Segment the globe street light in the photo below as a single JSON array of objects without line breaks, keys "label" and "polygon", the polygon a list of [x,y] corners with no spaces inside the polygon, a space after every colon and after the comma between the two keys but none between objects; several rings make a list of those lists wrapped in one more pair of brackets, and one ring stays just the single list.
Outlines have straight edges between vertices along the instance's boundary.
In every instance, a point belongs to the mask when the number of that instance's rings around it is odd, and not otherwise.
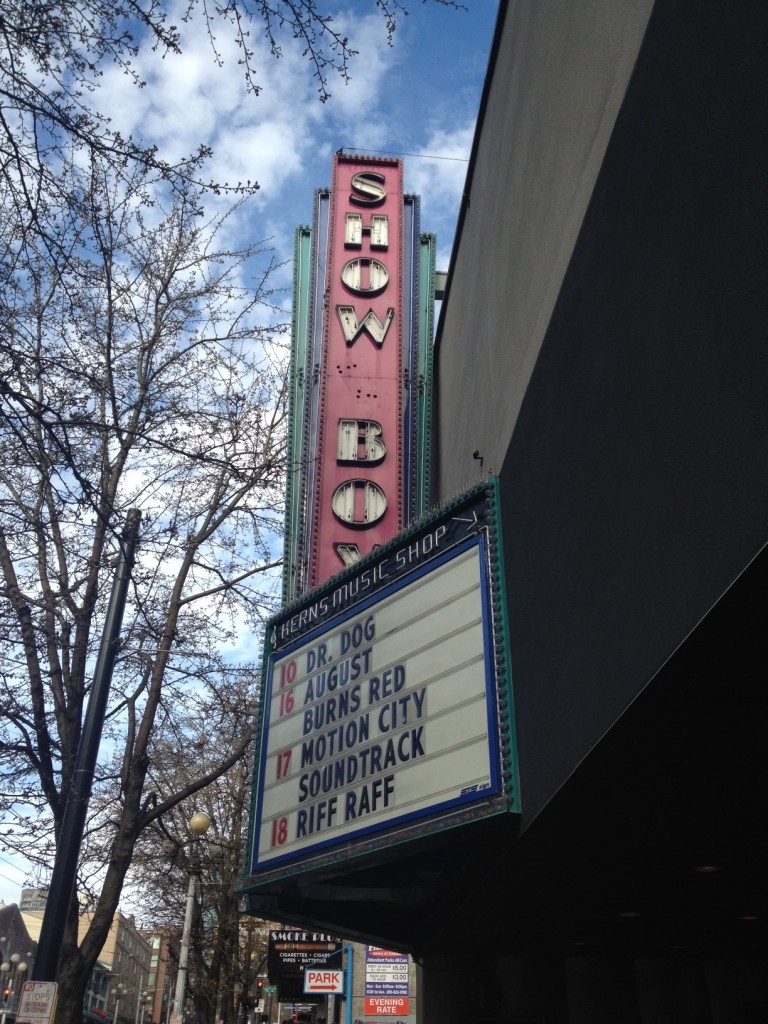
[{"label": "globe street light", "polygon": [[111,995],[115,1000],[115,1006],[113,1020],[113,1024],[116,1024],[118,1016],[120,1000],[126,992],[126,988],[122,983],[118,983],[112,991]]},{"label": "globe street light", "polygon": [[[195,898],[196,878],[200,872],[199,859],[193,842],[190,855],[189,880],[180,954],[179,967],[177,976],[172,1016],[176,1018],[177,1024],[181,1024],[186,984],[187,967],[189,954],[189,945],[193,912]],[[189,828],[193,835],[193,840],[203,835],[211,825],[211,817],[204,812],[195,812],[189,822]]]},{"label": "globe street light", "polygon": [[140,994],[138,999],[137,1014],[137,1024],[144,1024],[144,1017],[147,1010],[151,1008],[153,1001],[153,996],[151,992],[145,989]]},{"label": "globe street light", "polygon": [[27,969],[27,963],[21,960],[20,954],[15,953],[0,965],[0,976],[2,976],[2,1013],[0,1017],[0,1024],[5,1024],[7,1014],[14,1010],[14,1002],[18,1003],[18,984],[22,981]]}]

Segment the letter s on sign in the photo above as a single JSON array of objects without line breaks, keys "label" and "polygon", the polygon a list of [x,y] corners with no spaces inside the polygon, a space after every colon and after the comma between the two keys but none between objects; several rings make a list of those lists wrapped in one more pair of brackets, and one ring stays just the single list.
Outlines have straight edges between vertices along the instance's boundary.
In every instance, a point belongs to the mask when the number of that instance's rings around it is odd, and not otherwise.
[{"label": "letter s on sign", "polygon": [[352,193],[350,197],[350,201],[359,205],[378,205],[385,201],[386,195],[384,184],[385,179],[383,174],[371,171],[356,173],[351,180]]}]

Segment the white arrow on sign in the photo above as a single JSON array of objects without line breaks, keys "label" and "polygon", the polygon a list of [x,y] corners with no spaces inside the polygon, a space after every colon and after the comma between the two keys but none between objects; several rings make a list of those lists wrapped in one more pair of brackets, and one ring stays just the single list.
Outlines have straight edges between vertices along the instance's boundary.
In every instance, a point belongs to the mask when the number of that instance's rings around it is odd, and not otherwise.
[{"label": "white arrow on sign", "polygon": [[304,993],[316,993],[339,994],[343,993],[343,970],[338,970],[311,968],[305,968],[304,977]]}]

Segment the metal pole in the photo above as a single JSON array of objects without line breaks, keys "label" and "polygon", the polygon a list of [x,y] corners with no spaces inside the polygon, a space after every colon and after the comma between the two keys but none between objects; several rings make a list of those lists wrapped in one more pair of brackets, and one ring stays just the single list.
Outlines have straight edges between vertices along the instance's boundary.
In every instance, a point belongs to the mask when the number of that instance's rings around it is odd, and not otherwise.
[{"label": "metal pole", "polygon": [[173,1007],[170,998],[170,975],[165,976],[163,986],[163,997],[160,1018],[161,1016],[161,1024],[162,1024],[163,1010],[165,1011],[165,1024],[170,1024],[170,1018]]},{"label": "metal pole", "polygon": [[[0,1024],[5,1024],[7,1013],[7,1006],[5,1002],[5,991],[7,986],[9,990],[8,1000],[11,998],[10,989],[10,979],[11,973],[10,962],[9,964],[9,969],[7,972],[3,970],[1,978],[2,982],[3,1002],[2,1013],[0,1016]],[[7,965],[3,962],[3,968]]]},{"label": "metal pole", "polygon": [[[2,1013],[0,1017],[0,1024],[5,1024],[7,1015],[16,1013],[20,999],[20,990],[23,985],[24,977],[27,970],[27,963],[23,961],[20,953],[14,953],[9,956],[7,960],[2,962],[2,974],[5,979],[2,983],[3,998]],[[5,996],[6,988],[8,990],[7,1003]]]},{"label": "metal pole", "polygon": [[195,886],[196,874],[191,866],[181,944],[179,967],[177,975],[173,1011],[173,1016],[177,1016],[180,1021],[183,1011],[183,1005],[186,983],[186,979],[192,919],[195,899]]},{"label": "metal pole", "polygon": [[32,976],[36,981],[55,981],[68,908],[75,882],[77,865],[91,791],[120,632],[141,514],[135,509],[128,513],[121,544],[121,553],[106,619],[71,785],[66,801],[60,835],[57,843],[53,869]]},{"label": "metal pole", "polygon": [[[135,1020],[135,1024],[139,1024],[140,1020],[140,1011],[142,1024],[143,1024],[143,996],[144,998],[143,981],[138,988]],[[149,979],[147,975],[147,985]],[[142,974],[141,978],[145,977]]]},{"label": "metal pole", "polygon": [[344,946],[344,953],[346,953],[345,982],[344,988],[345,990],[345,1018],[346,1024],[352,1024],[352,994],[353,972],[353,947],[349,946]]},{"label": "metal pole", "polygon": [[123,995],[127,995],[127,988],[121,984],[118,984],[112,993],[115,998],[115,1007],[113,1019],[113,1024],[117,1024],[119,1013],[119,1009],[120,1001]]}]

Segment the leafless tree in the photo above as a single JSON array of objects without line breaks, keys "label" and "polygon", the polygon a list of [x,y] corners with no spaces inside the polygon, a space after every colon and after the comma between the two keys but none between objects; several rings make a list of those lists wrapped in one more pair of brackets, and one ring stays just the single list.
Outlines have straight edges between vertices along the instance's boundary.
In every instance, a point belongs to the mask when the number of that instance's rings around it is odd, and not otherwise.
[{"label": "leafless tree", "polygon": [[[175,930],[176,940],[169,945],[167,970],[172,978],[177,970],[184,899],[190,880],[197,894],[190,939],[186,990],[195,1007],[195,1019],[205,1024],[218,1020],[232,1024],[238,1015],[238,1000],[244,999],[253,980],[266,972],[266,926],[239,912],[234,885],[243,873],[251,778],[248,758],[244,758],[195,796],[166,810],[145,828],[137,844],[127,894],[139,908],[144,926]],[[177,716],[156,734],[150,777],[157,793],[176,793],[200,774],[201,764],[216,765],[232,736],[242,731],[245,716],[255,712],[259,673],[247,667],[227,674],[215,691],[201,692],[199,700],[182,716]],[[189,831],[189,820],[195,811],[205,811],[212,821],[206,835],[197,838]]]},{"label": "leafless tree", "polygon": [[[120,165],[125,158],[157,172],[176,185],[202,180],[204,161],[210,151],[203,139],[198,150],[177,162],[169,162],[157,147],[147,145],[142,139],[120,136],[98,104],[99,80],[106,66],[117,65],[139,88],[143,83],[133,63],[138,52],[153,51],[160,60],[181,53],[185,35],[206,32],[214,61],[224,63],[216,38],[227,33],[236,43],[246,91],[258,96],[258,60],[266,54],[279,59],[285,39],[297,39],[317,81],[319,100],[329,99],[329,76],[349,77],[351,60],[357,55],[351,39],[337,28],[324,0],[230,0],[210,6],[201,0],[184,0],[176,24],[171,0],[29,0],[0,0],[0,175],[7,202],[21,231],[40,231],[47,202],[63,203],[58,175],[63,149],[76,148],[88,159],[98,156]],[[408,14],[404,0],[368,0],[381,12],[390,44],[400,17]],[[231,184],[207,182],[215,190],[227,187],[242,193],[259,187],[251,181]],[[433,0],[450,7],[461,6],[456,0]]]},{"label": "leafless tree", "polygon": [[[238,912],[234,886],[243,870],[250,791],[250,770],[246,757],[189,801],[180,803],[152,822],[139,839],[135,859],[143,920],[161,928],[175,922],[180,937],[185,895],[190,878],[197,894],[191,932],[187,989],[194,1006],[194,1018],[202,1024],[213,1024],[217,1020],[233,1024],[255,978],[266,973],[266,940],[268,926]],[[153,786],[160,792],[172,792],[190,777],[190,767],[204,759],[214,764],[235,734],[241,730],[243,716],[255,710],[254,694],[258,687],[258,673],[249,669],[229,675],[223,688],[205,696],[190,712],[158,734],[150,774]],[[205,811],[212,821],[209,830],[197,839],[189,831],[189,821],[194,811]],[[177,967],[178,943],[170,945],[170,974]]]},{"label": "leafless tree", "polygon": [[94,913],[89,930],[78,948],[74,905],[60,963],[58,1022],[77,1021],[89,972],[103,947],[141,831],[242,760],[251,740],[251,706],[234,715],[227,746],[210,757],[194,757],[187,776],[156,786],[162,745],[196,708],[231,699],[232,658],[225,655],[247,628],[257,632],[275,600],[282,506],[286,365],[279,305],[271,289],[272,257],[263,245],[237,251],[227,246],[228,215],[204,218],[199,189],[176,189],[167,207],[163,182],[125,157],[119,170],[95,157],[85,168],[76,159],[60,168],[60,187],[69,197],[67,210],[50,207],[43,226],[46,240],[55,238],[58,255],[5,222],[4,282],[0,292],[0,624],[0,785],[21,796],[7,816],[3,841],[46,863],[62,823],[122,530],[130,509],[141,510],[142,522],[106,725],[78,887],[91,890]]},{"label": "leafless tree", "polygon": [[[216,34],[228,29],[238,43],[246,90],[258,94],[257,65],[261,53],[279,57],[284,39],[299,39],[325,101],[331,75],[348,76],[354,43],[337,31],[324,0],[232,0],[214,6],[187,0],[177,26],[171,20],[172,0],[0,0],[0,646],[0,790],[14,794],[4,811],[3,842],[39,864],[45,882],[68,795],[121,536],[130,510],[141,510],[141,531],[77,882],[94,911],[88,932],[78,947],[74,901],[60,963],[58,1024],[78,1022],[87,978],[102,948],[139,841],[193,796],[242,763],[251,738],[250,699],[231,702],[233,661],[227,654],[249,626],[256,630],[276,599],[285,430],[286,363],[281,322],[282,297],[273,293],[274,258],[263,244],[240,250],[227,243],[234,210],[209,219],[204,204],[206,192],[221,192],[225,184],[205,180],[206,143],[177,164],[140,138],[121,138],[99,105],[99,79],[106,65],[116,64],[140,87],[132,62],[139,50],[170,58],[182,50],[182,31],[207,32],[217,61]],[[213,707],[217,699],[232,717],[227,749],[192,759],[193,770],[174,778],[160,769],[175,730],[181,750],[197,707]],[[382,14],[390,42],[405,5],[401,0],[369,0]],[[258,185],[240,181],[230,189],[243,202]]]}]

